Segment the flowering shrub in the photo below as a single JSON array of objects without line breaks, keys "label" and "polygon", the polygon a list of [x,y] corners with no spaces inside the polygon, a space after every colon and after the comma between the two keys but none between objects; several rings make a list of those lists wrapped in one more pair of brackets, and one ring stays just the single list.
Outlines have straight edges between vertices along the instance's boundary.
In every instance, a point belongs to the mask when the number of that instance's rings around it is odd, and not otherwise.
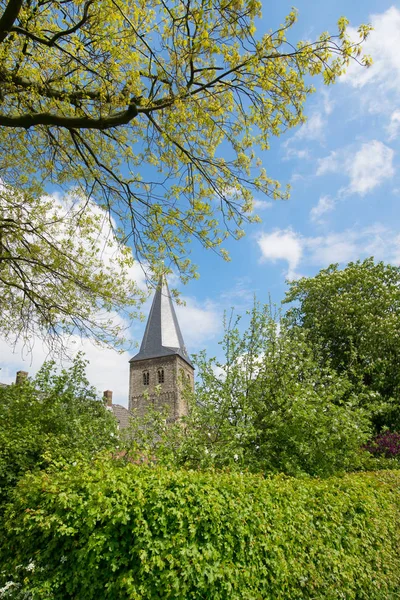
[{"label": "flowering shrub", "polygon": [[376,456],[384,456],[390,458],[400,456],[400,433],[396,432],[384,431],[384,432],[375,437],[370,443],[366,445],[366,449],[372,454]]}]

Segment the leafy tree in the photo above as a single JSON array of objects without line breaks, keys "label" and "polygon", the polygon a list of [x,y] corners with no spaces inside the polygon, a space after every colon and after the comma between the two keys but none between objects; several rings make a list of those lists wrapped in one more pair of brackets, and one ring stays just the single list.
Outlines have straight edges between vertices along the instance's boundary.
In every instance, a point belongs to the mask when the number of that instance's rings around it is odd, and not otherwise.
[{"label": "leafy tree", "polygon": [[195,468],[224,467],[241,471],[246,469],[256,472],[283,472],[294,475],[305,473],[313,475],[326,475],[341,470],[358,468],[360,461],[360,448],[368,439],[370,432],[369,416],[352,392],[350,382],[331,369],[317,364],[301,330],[296,338],[282,325],[279,332],[277,324],[271,317],[269,308],[256,305],[251,313],[249,328],[242,334],[238,322],[228,322],[223,342],[224,358],[223,363],[207,358],[204,352],[195,357],[198,381],[189,416],[185,421],[185,425],[177,424],[171,429],[166,427],[162,416],[154,420],[152,433],[148,430],[141,439],[145,442],[141,447],[137,445],[139,438],[135,436],[136,461],[146,450],[148,459]]},{"label": "leafy tree", "polygon": [[[5,255],[0,251],[0,268],[11,263],[15,272],[27,267],[28,290],[22,284],[20,292],[26,304],[39,303],[45,322],[51,318],[37,288],[35,298],[31,298],[30,248],[25,247],[21,262],[14,240],[26,239],[25,219],[7,221],[7,190],[14,190],[21,206],[27,203],[36,215],[41,213],[44,187],[76,188],[83,197],[89,197],[110,214],[118,240],[130,243],[138,260],[152,268],[164,259],[185,277],[193,273],[185,245],[195,237],[206,247],[218,248],[228,232],[239,237],[244,219],[252,219],[252,194],[281,198],[287,195],[263,168],[259,152],[268,148],[270,138],[304,121],[303,105],[312,88],[307,75],[323,75],[325,83],[333,83],[352,58],[368,64],[368,59],[357,58],[370,27],[361,25],[359,43],[351,43],[346,35],[347,20],[340,18],[338,35],[322,34],[316,41],[293,44],[285,38],[297,15],[293,11],[278,30],[256,33],[257,20],[261,17],[261,3],[257,0],[242,0],[212,3],[207,0],[136,1],[124,0],[1,0],[0,8],[0,80],[1,84],[0,139],[2,150],[0,168],[5,189],[1,193],[0,228]],[[33,261],[43,248],[50,279],[56,278],[53,256],[48,257],[48,240],[36,238]],[[16,286],[6,278],[0,281],[0,296],[9,284],[15,294]],[[62,283],[68,275],[73,279],[73,263],[59,275]]]},{"label": "leafy tree", "polygon": [[65,352],[70,336],[88,336],[100,343],[117,346],[124,342],[123,320],[114,318],[111,310],[120,314],[134,316],[144,296],[133,278],[134,263],[131,250],[117,243],[111,231],[106,213],[92,203],[84,203],[82,199],[68,197],[59,201],[53,198],[42,199],[39,203],[3,187],[0,214],[0,306],[2,317],[0,327],[0,334],[12,344],[19,339],[28,344],[36,336],[40,336],[53,351]]},{"label": "leafy tree", "polygon": [[339,270],[338,265],[332,265],[312,278],[303,278],[291,283],[285,301],[296,303],[287,312],[288,326],[300,327],[323,364],[329,364],[340,374],[346,375],[352,382],[357,392],[367,389],[377,394],[374,402],[378,407],[380,398],[387,402],[385,414],[375,418],[378,428],[384,425],[397,429],[400,425],[400,267],[374,262],[372,257],[361,262],[350,263],[345,269]]},{"label": "leafy tree", "polygon": [[4,503],[19,478],[27,471],[46,467],[52,462],[71,462],[80,458],[90,458],[97,452],[115,445],[117,433],[115,419],[96,396],[95,390],[89,386],[84,374],[85,363],[79,356],[70,368],[56,374],[53,362],[45,363],[34,379],[29,379],[21,383],[0,388],[0,505]]}]

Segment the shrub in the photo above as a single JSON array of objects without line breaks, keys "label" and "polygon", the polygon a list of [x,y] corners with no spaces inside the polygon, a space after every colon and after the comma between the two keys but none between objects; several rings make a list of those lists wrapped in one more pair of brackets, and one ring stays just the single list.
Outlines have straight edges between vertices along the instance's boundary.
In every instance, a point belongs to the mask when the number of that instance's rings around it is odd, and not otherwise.
[{"label": "shrub", "polygon": [[83,463],[53,473],[27,474],[14,493],[14,502],[8,510],[1,557],[3,576],[0,586],[12,586],[13,598],[90,600],[100,598],[112,600],[194,599],[231,600],[353,599],[386,600],[397,598],[400,587],[400,472],[361,473],[322,480],[308,478],[294,479],[280,475],[266,479],[256,475],[191,471],[173,471],[159,467],[143,467],[105,458],[91,466]]},{"label": "shrub", "polygon": [[[365,398],[354,394],[351,382],[328,367],[322,367],[315,359],[315,351],[307,342],[302,330],[288,329],[284,322],[276,323],[269,307],[256,303],[248,315],[250,326],[242,333],[238,320],[227,320],[222,346],[225,355],[222,363],[201,353],[193,358],[198,371],[195,398],[185,424],[184,436],[173,430],[170,448],[175,447],[175,465],[193,468],[229,468],[240,472],[245,469],[257,473],[283,473],[290,475],[330,476],[340,471],[353,471],[359,463],[359,450],[371,437],[370,412],[362,405]],[[156,450],[157,458],[166,449],[162,442]]]},{"label": "shrub", "polygon": [[383,432],[377,436],[368,444],[367,443],[366,449],[372,454],[376,456],[383,456],[387,458],[400,457],[400,433],[396,432],[391,432],[387,430]]},{"label": "shrub", "polygon": [[113,416],[105,409],[103,401],[98,401],[96,391],[89,384],[85,376],[85,362],[79,354],[70,368],[56,372],[54,362],[45,363],[34,379],[28,379],[23,383],[0,388],[0,514],[11,490],[21,476],[27,471],[46,467],[52,460],[72,462],[79,457],[90,457],[97,452],[113,446],[117,435],[116,422]]}]

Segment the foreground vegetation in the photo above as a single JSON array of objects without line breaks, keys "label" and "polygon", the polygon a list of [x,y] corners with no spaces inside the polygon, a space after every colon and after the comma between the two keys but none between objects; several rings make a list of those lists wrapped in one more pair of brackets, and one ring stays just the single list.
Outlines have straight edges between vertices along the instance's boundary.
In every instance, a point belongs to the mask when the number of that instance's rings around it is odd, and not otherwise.
[{"label": "foreground vegetation", "polygon": [[255,306],[248,316],[248,327],[244,332],[234,318],[226,322],[223,360],[208,359],[203,352],[195,358],[199,378],[194,397],[187,391],[191,409],[185,421],[166,426],[167,413],[150,410],[145,420],[134,419],[127,435],[118,434],[115,420],[86,380],[84,361],[79,356],[69,370],[56,372],[53,364],[46,364],[35,378],[0,389],[0,597],[18,600],[89,599],[222,598],[274,599],[309,598],[390,600],[400,593],[400,392],[398,379],[400,315],[400,269],[368,260],[339,271],[335,265],[314,277],[291,284],[287,299],[296,302],[279,322],[269,307]]},{"label": "foreground vegetation", "polygon": [[[132,465],[121,460],[101,457],[92,464],[81,463],[48,472],[28,475],[21,482],[6,516],[2,561],[3,580],[12,581],[12,597],[62,600],[66,598],[123,600],[128,599],[261,599],[266,600],[320,598],[328,599],[387,600],[396,598],[400,587],[400,472],[363,473],[324,480],[278,476],[266,479],[260,476],[196,471],[174,471],[160,467]],[[19,589],[29,596],[19,596]]]}]

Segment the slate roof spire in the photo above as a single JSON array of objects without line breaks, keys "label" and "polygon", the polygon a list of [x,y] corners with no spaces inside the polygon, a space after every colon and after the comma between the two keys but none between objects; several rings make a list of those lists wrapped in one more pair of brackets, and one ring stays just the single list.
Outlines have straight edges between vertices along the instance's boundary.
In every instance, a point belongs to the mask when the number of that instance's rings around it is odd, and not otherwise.
[{"label": "slate roof spire", "polygon": [[142,342],[139,353],[134,356],[130,361],[131,362],[152,358],[174,355],[178,355],[193,367],[186,349],[166,280],[165,276],[162,276],[157,286]]}]

